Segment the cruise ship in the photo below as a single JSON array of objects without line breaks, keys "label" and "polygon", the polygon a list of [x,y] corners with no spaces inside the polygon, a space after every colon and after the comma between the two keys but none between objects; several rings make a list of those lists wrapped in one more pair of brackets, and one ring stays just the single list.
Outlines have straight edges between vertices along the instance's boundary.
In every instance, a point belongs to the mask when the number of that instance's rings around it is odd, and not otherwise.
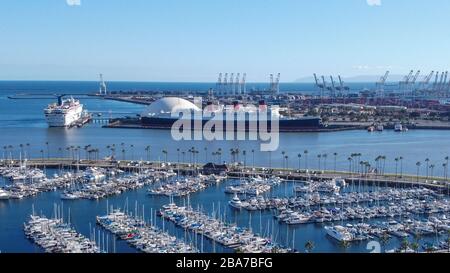
[{"label": "cruise ship", "polygon": [[[233,115],[231,122],[233,122],[235,130],[241,130],[245,127],[245,131],[250,131],[250,114],[252,111],[257,114],[257,120],[262,119],[261,113],[253,108],[248,107],[235,102],[231,106],[215,105],[209,102],[204,111],[191,102],[185,99],[176,97],[167,97],[154,101],[141,115],[141,123],[144,128],[165,129],[170,129],[174,122],[180,119],[171,116],[172,112],[190,112],[194,114],[191,120],[191,128],[194,128],[194,122],[197,116],[201,116],[201,121],[203,126],[210,120],[212,116],[223,115],[223,122],[230,122],[230,118],[227,114],[231,111]],[[267,107],[264,101],[260,101],[258,107],[267,109],[267,117],[263,120],[267,120],[267,130],[271,129],[271,119],[276,116],[279,122],[279,131],[289,132],[308,131],[317,131],[325,128],[320,117],[305,116],[303,117],[287,117],[280,114],[281,108],[272,107]],[[259,130],[258,126],[255,130]]]},{"label": "cruise ship", "polygon": [[63,100],[60,96],[58,99],[58,103],[53,103],[47,106],[44,110],[45,116],[49,127],[69,127],[73,125],[82,118],[83,110],[83,106],[80,101],[72,98]]}]

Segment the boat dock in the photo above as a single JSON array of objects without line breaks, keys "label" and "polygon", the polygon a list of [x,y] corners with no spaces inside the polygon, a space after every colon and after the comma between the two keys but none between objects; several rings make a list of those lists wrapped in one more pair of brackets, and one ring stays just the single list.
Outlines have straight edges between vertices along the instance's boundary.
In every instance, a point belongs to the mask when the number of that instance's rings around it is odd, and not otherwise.
[{"label": "boat dock", "polygon": [[50,219],[43,216],[39,216],[31,215],[29,221],[24,224],[24,231],[27,237],[45,250],[45,252],[52,253],[101,253],[100,249],[96,246],[95,242],[88,239],[73,229],[70,225],[63,222],[62,219]]},{"label": "boat dock", "polygon": [[233,224],[226,223],[219,218],[211,217],[198,210],[194,210],[188,207],[180,207],[173,203],[163,206],[159,213],[160,216],[175,223],[175,225],[202,235],[209,239],[227,247],[234,249],[239,252],[248,253],[271,253],[273,252],[284,253],[295,252],[292,249],[283,247],[274,243],[269,238],[263,238],[252,233],[252,231]]},{"label": "boat dock", "polygon": [[198,253],[197,249],[179,240],[175,237],[170,235],[166,232],[157,228],[153,225],[145,222],[143,214],[142,218],[138,216],[131,216],[119,210],[113,210],[113,211],[104,216],[97,216],[97,224],[129,243],[130,245],[143,252],[148,253]]},{"label": "boat dock", "polygon": [[[235,167],[234,166],[226,171],[226,175],[230,178],[254,177],[258,176],[263,177],[271,177],[275,176],[287,181],[325,181],[340,178],[351,184],[360,183],[368,185],[405,186],[420,186],[440,190],[444,193],[449,194],[450,188],[450,182],[442,177],[427,177],[409,174],[396,175],[394,174],[366,174],[337,171],[332,171],[302,170],[274,168],[270,169],[259,167],[254,168],[241,166]],[[110,160],[76,160],[64,158],[42,158],[40,159],[30,159],[26,162],[28,166],[38,168],[66,168],[79,169],[94,168],[117,169],[137,172],[145,169],[162,171],[173,170],[180,174],[196,174],[202,172],[203,164],[173,163],[165,163],[152,161]],[[0,167],[21,167],[22,161],[18,160],[0,160]]]}]

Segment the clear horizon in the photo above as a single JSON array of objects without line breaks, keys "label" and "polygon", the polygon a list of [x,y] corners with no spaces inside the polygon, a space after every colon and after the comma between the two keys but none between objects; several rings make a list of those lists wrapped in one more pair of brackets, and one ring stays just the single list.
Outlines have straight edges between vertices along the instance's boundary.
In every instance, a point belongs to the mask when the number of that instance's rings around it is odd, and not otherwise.
[{"label": "clear horizon", "polygon": [[387,69],[396,75],[405,75],[412,69],[422,71],[422,76],[432,71],[446,71],[450,54],[447,49],[450,39],[447,35],[443,35],[443,26],[450,24],[450,2],[443,0],[428,1],[386,0],[307,1],[289,0],[208,1],[197,0],[187,1],[175,0],[159,1],[137,0],[130,2],[115,0],[50,0],[32,1],[25,4],[11,0],[3,0],[0,12],[0,32],[2,39],[0,67],[0,80],[97,81],[99,73],[103,73],[106,81],[157,82],[215,82],[219,73],[247,73],[247,82],[268,82],[269,74],[281,72],[281,82],[289,83],[313,75],[342,75],[345,79],[363,75],[379,78]]}]

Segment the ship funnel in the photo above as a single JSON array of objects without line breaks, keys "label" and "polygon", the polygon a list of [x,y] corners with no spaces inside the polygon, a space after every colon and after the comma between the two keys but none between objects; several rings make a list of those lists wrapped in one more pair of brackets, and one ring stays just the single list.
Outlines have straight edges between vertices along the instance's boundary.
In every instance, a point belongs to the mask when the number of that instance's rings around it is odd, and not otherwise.
[{"label": "ship funnel", "polygon": [[267,108],[267,106],[264,100],[260,100],[259,103],[259,109],[262,110],[266,110]]},{"label": "ship funnel", "polygon": [[233,104],[234,110],[239,110],[239,108],[240,106],[238,101],[233,101]]},{"label": "ship funnel", "polygon": [[64,96],[58,96],[57,98],[58,102],[58,105],[62,105],[62,97]]}]

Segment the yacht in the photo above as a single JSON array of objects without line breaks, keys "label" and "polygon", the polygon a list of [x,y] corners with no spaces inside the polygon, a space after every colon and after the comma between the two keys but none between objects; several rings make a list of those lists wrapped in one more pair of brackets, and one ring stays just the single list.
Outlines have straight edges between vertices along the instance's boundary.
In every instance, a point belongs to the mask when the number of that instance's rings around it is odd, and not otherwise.
[{"label": "yacht", "polygon": [[2,189],[0,189],[0,200],[6,200],[10,198],[10,197],[9,193],[8,193]]},{"label": "yacht", "polygon": [[286,223],[287,224],[292,225],[299,224],[303,224],[307,223],[311,220],[311,216],[306,215],[299,213],[294,213],[285,221]]},{"label": "yacht", "polygon": [[352,240],[353,238],[352,234],[344,227],[339,225],[335,225],[337,226],[326,226],[324,227],[328,235],[333,238],[341,242],[348,242]]},{"label": "yacht", "polygon": [[237,195],[236,193],[233,198],[233,199],[228,202],[230,206],[236,209],[241,209],[242,207],[242,203],[238,196]]},{"label": "yacht", "polygon": [[80,198],[81,197],[77,194],[70,192],[65,192],[61,194],[61,199],[66,200],[75,200]]},{"label": "yacht", "polygon": [[394,127],[394,131],[397,132],[404,132],[408,131],[408,129],[405,125],[404,127],[401,123],[396,123]]}]

